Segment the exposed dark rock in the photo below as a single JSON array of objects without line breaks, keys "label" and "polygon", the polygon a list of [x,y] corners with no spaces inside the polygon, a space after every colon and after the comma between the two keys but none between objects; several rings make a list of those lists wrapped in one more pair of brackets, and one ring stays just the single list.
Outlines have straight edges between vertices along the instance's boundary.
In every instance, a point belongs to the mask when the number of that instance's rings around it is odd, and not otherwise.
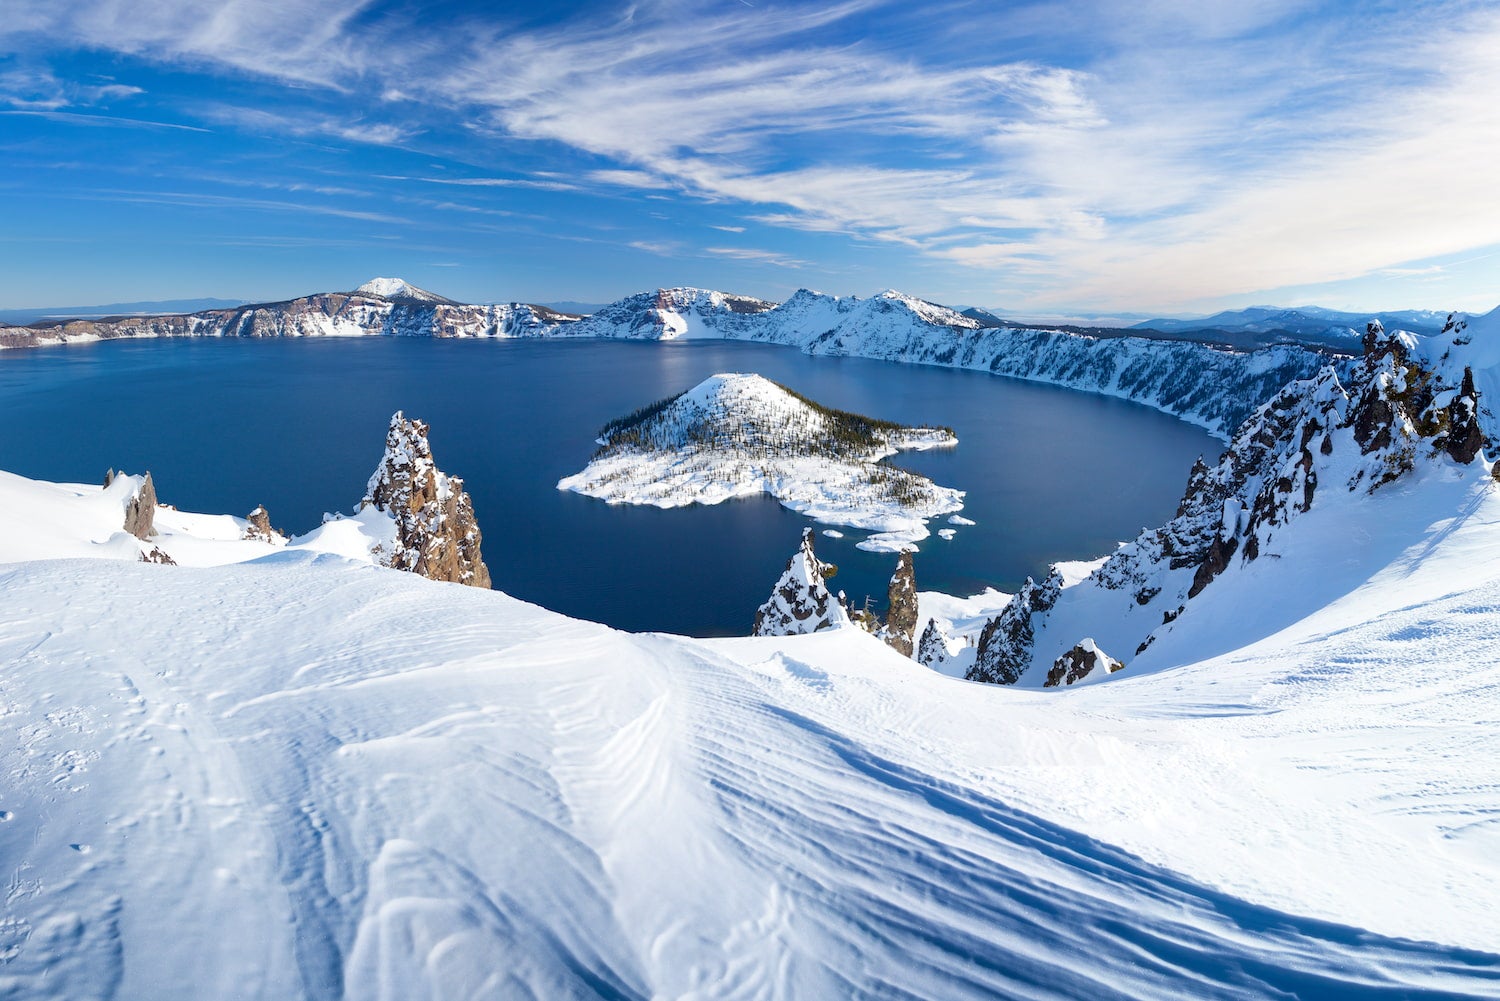
[{"label": "exposed dark rock", "polygon": [[117,475],[115,470],[111,467],[107,471],[104,477],[103,483],[103,487],[107,489],[113,482]]},{"label": "exposed dark rock", "polygon": [[147,540],[157,534],[153,526],[157,499],[151,474],[149,470],[145,475],[142,483],[126,504],[123,527],[125,531],[143,541]]},{"label": "exposed dark rock", "polygon": [[148,563],[167,565],[177,565],[175,560],[159,547],[154,546],[148,551],[143,551],[140,556],[140,561]]},{"label": "exposed dark rock", "polygon": [[1446,452],[1455,462],[1466,465],[1474,460],[1486,443],[1478,421],[1478,393],[1475,387],[1471,368],[1465,367],[1459,394],[1447,406],[1447,432],[1444,448]]},{"label": "exposed dark rock", "polygon": [[429,425],[418,420],[407,419],[399,410],[391,419],[384,456],[370,480],[361,507],[371,506],[392,516],[395,523],[395,538],[391,552],[379,554],[382,565],[416,573],[431,579],[488,588],[492,581],[481,554],[481,533],[475,519],[472,504],[460,478],[443,474],[434,463],[428,439]]},{"label": "exposed dark rock", "polygon": [[999,614],[988,622],[981,632],[975,662],[966,674],[967,680],[998,684],[1015,684],[1029,666],[1035,636],[1031,616],[1051,610],[1061,592],[1061,577],[1054,572],[1039,586],[1029,576],[1023,586]]},{"label": "exposed dark rock", "polygon": [[888,585],[888,600],[889,604],[883,635],[884,640],[896,651],[907,657],[913,656],[916,623],[918,619],[918,601],[911,550],[903,550],[899,553],[897,567]]},{"label": "exposed dark rock", "polygon": [[916,653],[916,660],[925,666],[935,668],[948,659],[947,638],[935,620],[930,618],[921,636]]},{"label": "exposed dark rock", "polygon": [[788,561],[769,598],[757,611],[751,633],[757,636],[775,636],[805,634],[849,624],[850,618],[842,603],[829,592],[825,579],[833,567],[818,560],[814,551],[814,534],[812,528],[806,528],[797,551]]},{"label": "exposed dark rock", "polygon": [[1125,665],[1104,653],[1091,638],[1086,638],[1054,661],[1043,687],[1057,687],[1061,685],[1072,685],[1088,676],[1097,669],[1111,674],[1122,669]]},{"label": "exposed dark rock", "polygon": [[1238,547],[1238,540],[1233,538],[1227,540],[1216,537],[1195,574],[1188,592],[1188,598],[1196,597],[1212,580],[1226,569],[1232,556]]}]

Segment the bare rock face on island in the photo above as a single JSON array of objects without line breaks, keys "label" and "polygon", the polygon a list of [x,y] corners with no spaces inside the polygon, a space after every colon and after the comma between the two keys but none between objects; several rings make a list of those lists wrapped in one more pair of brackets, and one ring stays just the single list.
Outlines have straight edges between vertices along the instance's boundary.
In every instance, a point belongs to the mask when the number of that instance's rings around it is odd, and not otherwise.
[{"label": "bare rock face on island", "polygon": [[428,440],[429,424],[407,418],[399,410],[391,418],[384,456],[370,480],[360,508],[372,507],[391,516],[395,523],[395,537],[389,551],[376,554],[382,565],[415,573],[436,580],[489,588],[492,581],[481,554],[481,533],[474,516],[472,503],[460,478],[445,474],[436,467]]}]

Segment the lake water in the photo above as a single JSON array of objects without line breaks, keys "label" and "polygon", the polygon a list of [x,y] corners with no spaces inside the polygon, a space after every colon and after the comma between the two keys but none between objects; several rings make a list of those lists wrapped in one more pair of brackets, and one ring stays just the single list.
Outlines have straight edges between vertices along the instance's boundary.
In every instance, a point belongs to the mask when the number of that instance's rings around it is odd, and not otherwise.
[{"label": "lake water", "polygon": [[[484,536],[484,551],[496,588],[567,614],[630,629],[705,635],[744,635],[808,522],[767,497],[670,511],[614,505],[554,489],[558,479],[585,466],[603,423],[721,371],[758,372],[827,405],[911,424],[954,426],[961,444],[952,451],[902,454],[892,461],[969,493],[963,514],[979,523],[946,542],[933,535],[914,558],[919,587],[968,595],[990,584],[1008,591],[1055,560],[1092,558],[1172,515],[1194,457],[1218,455],[1220,445],[1203,431],[1139,405],[977,373],[852,359],[808,357],[792,349],[725,342],[488,341],[367,338],[346,340],[116,342],[0,353],[0,468],[40,479],[99,483],[106,468],[153,472],[160,499],[189,511],[242,514],[263,503],[279,528],[298,534],[317,526],[324,511],[352,510],[381,455],[388,418],[396,408],[427,421],[439,467],[466,480]],[[849,531],[841,541],[818,536],[818,554],[841,567],[834,583],[858,603],[871,593],[880,605],[896,557],[856,550],[863,533]]]}]

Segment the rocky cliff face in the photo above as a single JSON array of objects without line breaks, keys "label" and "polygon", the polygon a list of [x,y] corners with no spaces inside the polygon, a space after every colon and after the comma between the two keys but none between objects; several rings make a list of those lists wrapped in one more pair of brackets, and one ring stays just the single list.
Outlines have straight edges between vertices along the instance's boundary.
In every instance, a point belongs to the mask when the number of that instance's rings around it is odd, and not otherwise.
[{"label": "rocky cliff face", "polygon": [[[1262,558],[1296,558],[1279,541],[1286,527],[1330,494],[1372,494],[1426,464],[1483,462],[1478,393],[1467,371],[1454,384],[1414,355],[1410,335],[1389,335],[1373,324],[1364,343],[1367,352],[1345,381],[1331,365],[1312,378],[1288,385],[1241,426],[1217,464],[1195,463],[1175,519],[1121,547],[1084,581],[1069,588],[1056,571],[1040,585],[1029,581],[982,632],[970,680],[1013,685],[1034,669],[1055,670],[1061,656],[1080,634],[1093,634],[1115,650],[1141,654],[1193,609],[1193,600],[1214,586],[1220,576]],[[1069,663],[1057,674],[1063,683],[1077,665]]]},{"label": "rocky cliff face", "polygon": [[887,644],[907,658],[913,656],[915,633],[918,617],[918,603],[912,553],[908,548],[899,552],[897,567],[888,585],[888,612],[881,636]]},{"label": "rocky cliff face", "polygon": [[[151,473],[148,471],[125,505],[123,527],[125,531],[142,541],[146,541],[156,534],[153,524],[158,502]],[[115,478],[111,476],[107,478],[106,487]]]},{"label": "rocky cliff face", "polygon": [[767,601],[758,608],[751,633],[756,636],[775,636],[805,634],[850,625],[849,617],[841,602],[829,591],[825,580],[836,572],[835,566],[821,561],[815,556],[813,529],[804,529],[801,545],[790,559]]},{"label": "rocky cliff face", "polygon": [[949,656],[947,638],[935,619],[929,618],[916,649],[915,658],[918,662],[930,668],[936,668],[947,660]]},{"label": "rocky cliff face", "polygon": [[1110,674],[1123,669],[1124,664],[1101,651],[1092,638],[1085,638],[1057,659],[1049,670],[1043,687],[1057,687],[1061,685],[1073,685],[1098,672]]},{"label": "rocky cliff face", "polygon": [[381,285],[377,279],[356,291],[321,293],[286,301],[176,315],[79,320],[26,327],[0,327],[0,347],[28,347],[72,341],[130,338],[229,337],[267,338],[332,336],[499,337],[542,336],[578,319],[543,307],[524,303],[477,305],[457,303],[402,283]]},{"label": "rocky cliff face", "polygon": [[481,554],[481,535],[469,496],[463,489],[463,480],[442,473],[434,462],[428,439],[429,426],[398,411],[391,419],[383,458],[370,480],[360,508],[372,507],[391,516],[395,525],[395,535],[389,551],[376,554],[380,564],[434,579],[490,588],[490,576]]}]

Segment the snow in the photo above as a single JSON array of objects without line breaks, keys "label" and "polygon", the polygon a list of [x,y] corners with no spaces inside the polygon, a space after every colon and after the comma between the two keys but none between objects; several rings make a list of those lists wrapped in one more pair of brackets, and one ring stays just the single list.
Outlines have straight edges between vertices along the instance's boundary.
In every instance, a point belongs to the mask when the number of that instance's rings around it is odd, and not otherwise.
[{"label": "snow", "polygon": [[372,295],[390,299],[410,299],[425,302],[447,302],[444,298],[412,285],[400,278],[377,277],[366,282],[356,289],[356,294]]},{"label": "snow", "polygon": [[[0,658],[4,664],[0,854],[11,880],[0,936],[0,987],[16,997],[825,996],[1309,996],[1440,989],[1470,995],[1500,995],[1492,947],[1500,938],[1497,700],[1500,696],[1500,500],[1441,482],[1415,490],[1387,512],[1406,525],[1421,510],[1432,527],[1407,548],[1358,554],[1360,589],[1251,644],[1202,662],[1055,695],[968,684],[922,669],[856,629],[785,638],[700,641],[617,633],[486,592],[300,551],[213,568],[63,558],[0,565]],[[964,600],[921,594],[923,611],[974,612],[1001,596]],[[26,535],[6,520],[0,555],[13,560]]]},{"label": "snow", "polygon": [[892,552],[911,547],[928,536],[927,520],[962,508],[963,491],[936,485],[916,475],[876,463],[903,448],[952,447],[957,441],[949,430],[910,427],[877,434],[863,451],[849,444],[847,453],[831,457],[820,450],[832,421],[769,380],[749,373],[720,373],[705,379],[641,424],[618,431],[582,471],[559,481],[558,487],[607,501],[670,508],[769,494],[785,506],[819,523],[874,532],[856,545],[864,550]]}]

